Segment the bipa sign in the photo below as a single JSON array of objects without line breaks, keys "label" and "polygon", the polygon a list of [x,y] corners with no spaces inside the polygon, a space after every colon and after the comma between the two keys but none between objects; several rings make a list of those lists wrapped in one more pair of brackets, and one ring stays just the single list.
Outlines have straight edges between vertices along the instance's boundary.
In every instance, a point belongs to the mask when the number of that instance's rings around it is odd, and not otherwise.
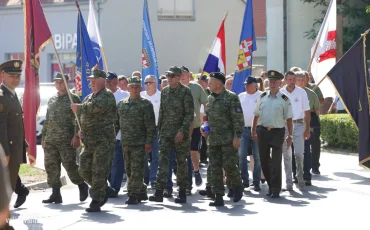
[{"label": "bipa sign", "polygon": [[54,39],[55,45],[57,50],[63,50],[76,49],[77,45],[77,35],[76,33],[72,34],[68,34],[54,34]]}]

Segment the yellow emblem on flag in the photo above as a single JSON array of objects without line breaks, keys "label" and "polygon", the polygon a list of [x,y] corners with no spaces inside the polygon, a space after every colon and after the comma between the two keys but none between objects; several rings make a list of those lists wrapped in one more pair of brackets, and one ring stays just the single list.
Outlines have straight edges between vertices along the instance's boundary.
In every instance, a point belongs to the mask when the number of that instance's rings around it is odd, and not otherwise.
[{"label": "yellow emblem on flag", "polygon": [[244,63],[248,61],[247,60],[244,52],[242,49],[239,49],[239,56],[237,64],[239,65]]}]

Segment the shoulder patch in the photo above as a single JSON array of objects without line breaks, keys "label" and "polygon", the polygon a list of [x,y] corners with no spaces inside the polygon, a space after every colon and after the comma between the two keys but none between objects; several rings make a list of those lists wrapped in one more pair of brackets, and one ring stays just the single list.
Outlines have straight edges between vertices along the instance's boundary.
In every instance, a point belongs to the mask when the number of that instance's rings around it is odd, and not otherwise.
[{"label": "shoulder patch", "polygon": [[243,113],[241,106],[237,106],[236,108],[235,106],[235,112],[238,113]]},{"label": "shoulder patch", "polygon": [[261,98],[262,98],[268,94],[265,92],[261,94]]},{"label": "shoulder patch", "polygon": [[282,97],[286,102],[289,98],[284,94],[283,93]]}]

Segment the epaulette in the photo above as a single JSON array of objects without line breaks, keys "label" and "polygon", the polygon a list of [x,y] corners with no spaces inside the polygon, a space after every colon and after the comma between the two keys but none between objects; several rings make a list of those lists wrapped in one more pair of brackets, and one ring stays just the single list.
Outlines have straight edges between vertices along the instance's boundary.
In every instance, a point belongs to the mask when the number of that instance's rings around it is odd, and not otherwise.
[{"label": "epaulette", "polygon": [[267,92],[265,92],[261,94],[261,98],[262,98],[267,95]]},{"label": "epaulette", "polygon": [[286,101],[289,99],[285,94],[282,94],[282,98]]}]

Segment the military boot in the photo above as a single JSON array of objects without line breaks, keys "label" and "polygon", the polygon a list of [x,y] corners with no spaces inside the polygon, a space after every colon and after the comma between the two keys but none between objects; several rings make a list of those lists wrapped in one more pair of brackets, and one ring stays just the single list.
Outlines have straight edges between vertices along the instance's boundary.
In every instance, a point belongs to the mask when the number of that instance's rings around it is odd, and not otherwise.
[{"label": "military boot", "polygon": [[175,198],[174,202],[177,203],[186,203],[186,189],[180,189],[179,194],[177,198]]},{"label": "military boot", "polygon": [[163,191],[161,190],[156,190],[155,194],[154,195],[149,197],[149,201],[158,202],[163,202]]},{"label": "military boot", "polygon": [[52,189],[52,193],[49,198],[50,199],[43,200],[42,203],[49,204],[49,203],[53,203],[58,204],[63,203],[62,198],[60,191],[60,188],[54,187]]},{"label": "military boot", "polygon": [[131,205],[135,205],[139,203],[139,202],[136,196],[132,195],[131,194],[125,203],[126,204]]},{"label": "military boot", "polygon": [[230,188],[228,192],[227,197],[232,198],[234,197],[234,189],[232,189]]},{"label": "military boot", "polygon": [[235,188],[234,191],[233,202],[239,202],[243,196],[244,188],[245,187],[241,187],[239,188]]},{"label": "military boot", "polygon": [[219,194],[216,194],[214,202],[210,202],[209,205],[210,206],[224,206],[224,204],[223,195]]},{"label": "military boot", "polygon": [[140,193],[137,197],[138,202],[144,201],[148,200],[148,196],[146,192],[142,192],[144,193]]},{"label": "military boot", "polygon": [[212,191],[211,187],[209,187],[207,186],[205,190],[200,190],[199,193],[201,196],[207,196],[209,198],[214,199],[215,197],[215,195]]},{"label": "military boot", "polygon": [[101,202],[100,202],[96,200],[92,200],[89,206],[90,207],[85,210],[87,212],[99,212],[101,211],[100,206],[101,208]]},{"label": "military boot", "polygon": [[79,193],[80,199],[81,202],[85,201],[88,197],[89,193],[89,189],[88,185],[84,182],[83,183],[78,185],[79,189]]}]

